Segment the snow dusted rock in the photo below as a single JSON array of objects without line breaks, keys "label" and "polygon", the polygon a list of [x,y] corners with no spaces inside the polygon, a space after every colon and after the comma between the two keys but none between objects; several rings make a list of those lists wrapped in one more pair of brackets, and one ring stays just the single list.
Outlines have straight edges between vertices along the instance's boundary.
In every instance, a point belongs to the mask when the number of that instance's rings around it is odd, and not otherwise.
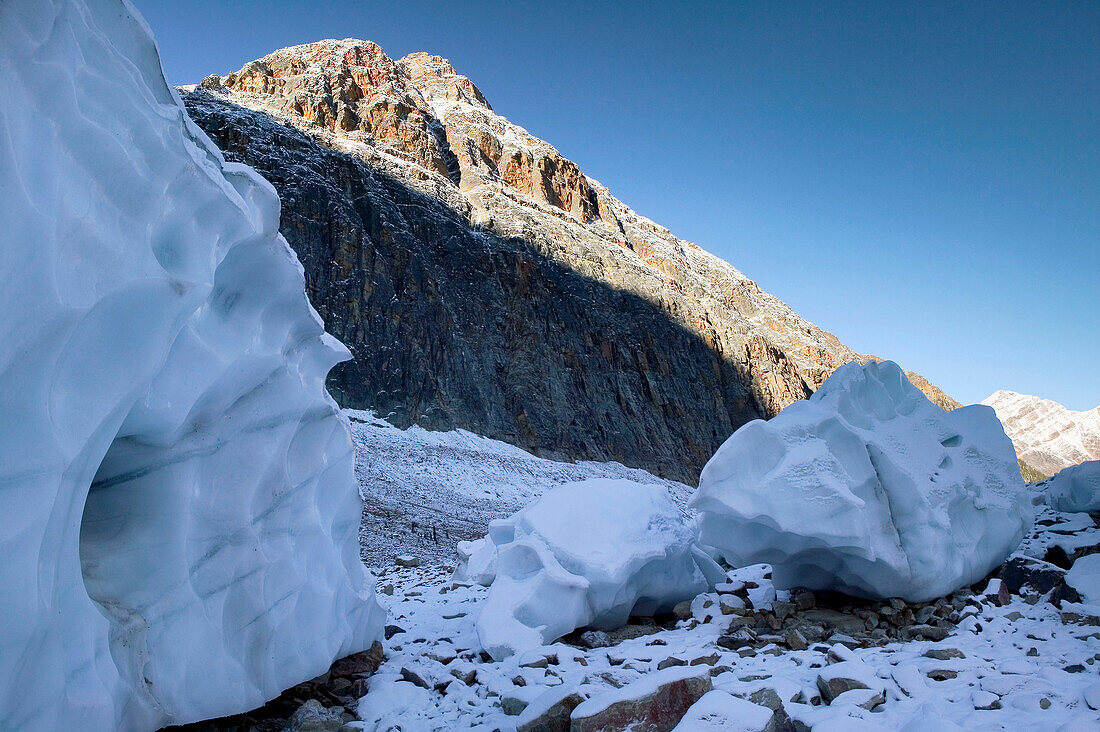
[{"label": "snow dusted rock", "polygon": [[714,689],[705,694],[691,706],[674,729],[678,732],[701,732],[705,730],[720,730],[724,732],[771,732],[775,728],[772,724],[773,710],[734,696],[725,691]]},{"label": "snow dusted rock", "polygon": [[325,373],[348,352],[327,334],[305,297],[302,269],[278,231],[279,202],[270,186],[245,166],[229,164],[189,119],[165,81],[151,33],[129,4],[116,0],[0,2],[0,384],[0,729],[149,729],[247,710],[328,668],[333,659],[369,647],[381,629],[382,615],[358,555],[357,531],[361,506],[355,490],[349,432],[324,389]]},{"label": "snow dusted rock", "polygon": [[571,713],[585,698],[569,687],[564,685],[548,689],[531,701],[516,720],[516,732],[560,732],[569,729]]},{"label": "snow dusted rock", "polygon": [[770,562],[776,588],[830,589],[873,598],[900,597],[915,602],[939,597],[982,578],[1020,544],[1034,517],[1012,446],[990,408],[977,405],[944,412],[910,384],[899,367],[890,361],[860,365],[852,363],[838,369],[810,399],[793,404],[772,420],[750,422],[728,439],[705,468],[691,506],[703,512],[701,542],[719,548],[734,566]]},{"label": "snow dusted rock", "polygon": [[[704,590],[723,575],[715,563],[694,544],[694,534],[663,486],[620,480],[591,479],[555,488],[510,518],[492,522],[486,543],[479,552],[496,551],[496,574],[477,621],[477,632],[485,650],[498,660],[517,652],[541,646],[581,626],[612,630],[624,624],[630,615],[649,615],[671,609],[675,604]],[[478,556],[479,566],[486,562]]]},{"label": "snow dusted rock", "polygon": [[1056,511],[1069,512],[1091,512],[1100,511],[1100,460],[1094,460],[1063,469],[1052,477],[1035,485],[1036,489],[1044,495],[1048,504]]},{"label": "snow dusted rock", "polygon": [[676,667],[648,674],[622,688],[595,696],[583,702],[572,711],[570,732],[598,732],[612,730],[644,730],[648,732],[668,732],[676,727],[690,707],[712,690],[712,683],[708,673],[695,668]]}]

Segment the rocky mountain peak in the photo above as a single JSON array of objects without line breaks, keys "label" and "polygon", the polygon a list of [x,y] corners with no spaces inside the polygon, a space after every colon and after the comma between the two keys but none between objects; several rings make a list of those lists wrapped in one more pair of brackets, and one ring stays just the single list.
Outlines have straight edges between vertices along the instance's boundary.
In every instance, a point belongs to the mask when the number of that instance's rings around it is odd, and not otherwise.
[{"label": "rocky mountain peak", "polygon": [[1053,475],[1064,468],[1086,461],[1100,459],[1100,406],[1081,412],[1071,410],[1056,401],[1000,389],[981,402],[994,408],[1021,460],[1047,475]]},{"label": "rocky mountain peak", "polygon": [[507,188],[512,195],[561,210],[585,222],[602,217],[595,190],[576,164],[564,158],[556,149],[494,113],[481,91],[442,57],[417,51],[395,62],[377,45],[367,40],[323,41],[280,49],[225,76],[208,76],[202,84],[209,89],[224,88],[247,96],[256,105],[375,148],[422,169],[422,173],[440,175],[464,191],[486,185]]},{"label": "rocky mountain peak", "polygon": [[[375,409],[401,426],[460,427],[557,457],[611,459],[690,481],[725,436],[750,419],[770,416],[814,391],[840,364],[869,360],[805,319],[729,264],[637,213],[547,143],[492,110],[477,87],[440,56],[416,52],[394,62],[375,43],[327,40],[276,51],[229,75],[207,77],[202,89],[183,96],[194,119],[228,154],[261,170],[277,188],[283,201],[282,230],[305,264],[310,295],[330,327],[356,355],[354,364],[339,369],[330,385],[345,406]],[[909,375],[935,402],[949,408],[955,403],[924,379]]]}]

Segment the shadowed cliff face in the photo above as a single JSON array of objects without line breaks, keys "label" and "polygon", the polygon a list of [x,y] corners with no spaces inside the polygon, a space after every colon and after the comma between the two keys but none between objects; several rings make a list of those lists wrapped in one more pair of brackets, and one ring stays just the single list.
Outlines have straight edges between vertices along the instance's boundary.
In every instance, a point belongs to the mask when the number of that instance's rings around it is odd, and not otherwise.
[{"label": "shadowed cliff face", "polygon": [[200,91],[183,96],[190,115],[234,159],[254,166],[275,185],[283,202],[281,228],[305,267],[308,292],[331,332],[350,346],[355,358],[332,371],[329,387],[344,406],[373,409],[401,427],[416,423],[433,429],[461,428],[523,446],[540,455],[566,459],[614,460],[691,483],[720,443],[743,422],[766,415],[750,390],[751,358],[739,363],[719,355],[711,345],[676,321],[657,304],[581,274],[547,257],[533,242],[476,231],[460,213],[347,155],[325,148],[299,130]]},{"label": "shadowed cliff face", "polygon": [[[723,438],[749,419],[771,416],[814,390],[842,363],[868,360],[799,315],[733,267],[631,210],[544,141],[495,113],[475,86],[439,57],[416,53],[394,62],[375,44],[348,38],[281,49],[226,76],[209,76],[198,90],[182,92],[191,115],[227,152],[267,175],[283,199],[282,231],[304,263],[310,295],[331,330],[351,348],[356,360],[335,371],[329,386],[345,406],[375,409],[396,424],[443,429],[461,427],[561,459],[613,459],[691,483]],[[942,406],[954,402],[918,375],[909,376]]]}]

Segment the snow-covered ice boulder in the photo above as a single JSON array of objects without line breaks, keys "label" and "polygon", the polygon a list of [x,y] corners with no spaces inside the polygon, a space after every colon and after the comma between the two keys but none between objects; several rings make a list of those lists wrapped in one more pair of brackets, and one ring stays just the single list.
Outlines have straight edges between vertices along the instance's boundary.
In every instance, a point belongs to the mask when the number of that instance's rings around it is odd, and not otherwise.
[{"label": "snow-covered ice boulder", "polygon": [[901,597],[915,602],[936,598],[982,578],[1018,546],[1033,522],[1033,512],[1012,445],[991,408],[977,405],[946,412],[928,400],[892,361],[841,366],[809,399],[793,403],[770,421],[751,421],[729,438],[706,465],[690,505],[702,512],[701,542],[719,548],[732,565],[771,563],[776,588],[833,589],[871,598]]},{"label": "snow-covered ice boulder", "polygon": [[1086,603],[1100,604],[1100,554],[1090,554],[1077,559],[1065,576],[1066,583],[1075,588]]},{"label": "snow-covered ice boulder", "polygon": [[359,557],[357,535],[360,513],[347,426],[324,389],[325,374],[347,351],[329,336],[305,296],[302,268],[278,231],[279,202],[272,187],[249,168],[229,163],[190,120],[165,79],[150,31],[128,2],[118,0],[6,0],[0,6],[0,518],[0,729],[141,730],[244,711],[325,670],[335,658],[365,649],[380,633],[383,616]]},{"label": "snow-covered ice boulder", "polygon": [[459,560],[452,577],[453,581],[463,583],[475,583],[490,587],[496,575],[496,547],[489,535],[475,540],[458,542],[457,549]]},{"label": "snow-covered ice boulder", "polygon": [[1088,461],[1083,463],[1065,468],[1050,478],[1033,486],[1045,497],[1046,502],[1056,511],[1067,512],[1091,512],[1100,511],[1100,461]]},{"label": "snow-covered ice boulder", "polygon": [[[628,480],[592,479],[556,487],[508,519],[492,522],[486,542],[478,547],[481,553],[492,551],[496,556],[495,576],[475,624],[484,649],[497,660],[548,643],[577,628],[588,626],[612,630],[624,624],[630,615],[647,615],[670,610],[676,603],[695,596],[724,577],[718,565],[695,545],[695,533],[663,486],[637,483]],[[489,566],[483,555],[475,561],[478,567]]]}]

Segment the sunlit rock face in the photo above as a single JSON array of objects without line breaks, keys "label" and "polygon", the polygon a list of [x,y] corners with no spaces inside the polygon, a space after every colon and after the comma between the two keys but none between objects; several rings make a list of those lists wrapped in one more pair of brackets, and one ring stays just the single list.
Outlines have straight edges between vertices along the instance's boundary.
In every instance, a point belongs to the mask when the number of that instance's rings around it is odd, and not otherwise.
[{"label": "sunlit rock face", "polygon": [[[548,143],[493,110],[473,82],[440,57],[420,52],[392,59],[370,40],[322,40],[278,50],[182,93],[191,116],[232,159],[252,165],[274,184],[283,201],[281,230],[304,264],[309,293],[331,332],[349,346],[355,359],[334,369],[328,384],[343,406],[374,411],[402,428],[415,424],[438,431],[462,428],[554,459],[614,461],[694,485],[702,465],[737,427],[755,418],[766,418],[814,391],[837,366],[862,357],[761,289],[740,271],[637,213]],[[923,381],[933,399],[951,400]]]},{"label": "sunlit rock face", "polygon": [[213,143],[192,124],[164,79],[152,34],[130,5],[116,0],[62,1],[12,0],[0,6],[0,495],[0,729],[148,729],[246,710],[325,670],[334,658],[368,647],[378,634],[383,617],[358,554],[357,531],[361,505],[355,489],[348,429],[323,387],[324,375],[348,352],[328,334],[305,297],[302,269],[278,231],[279,201],[272,188],[249,168],[225,162]]},{"label": "sunlit rock face", "polygon": [[1039,397],[1001,390],[987,397],[982,403],[994,408],[1008,435],[1012,439],[1019,457],[1030,466],[1047,475],[1052,475],[1068,467],[1090,460],[1100,460],[1100,406],[1081,412],[1070,410],[1057,402]]}]

